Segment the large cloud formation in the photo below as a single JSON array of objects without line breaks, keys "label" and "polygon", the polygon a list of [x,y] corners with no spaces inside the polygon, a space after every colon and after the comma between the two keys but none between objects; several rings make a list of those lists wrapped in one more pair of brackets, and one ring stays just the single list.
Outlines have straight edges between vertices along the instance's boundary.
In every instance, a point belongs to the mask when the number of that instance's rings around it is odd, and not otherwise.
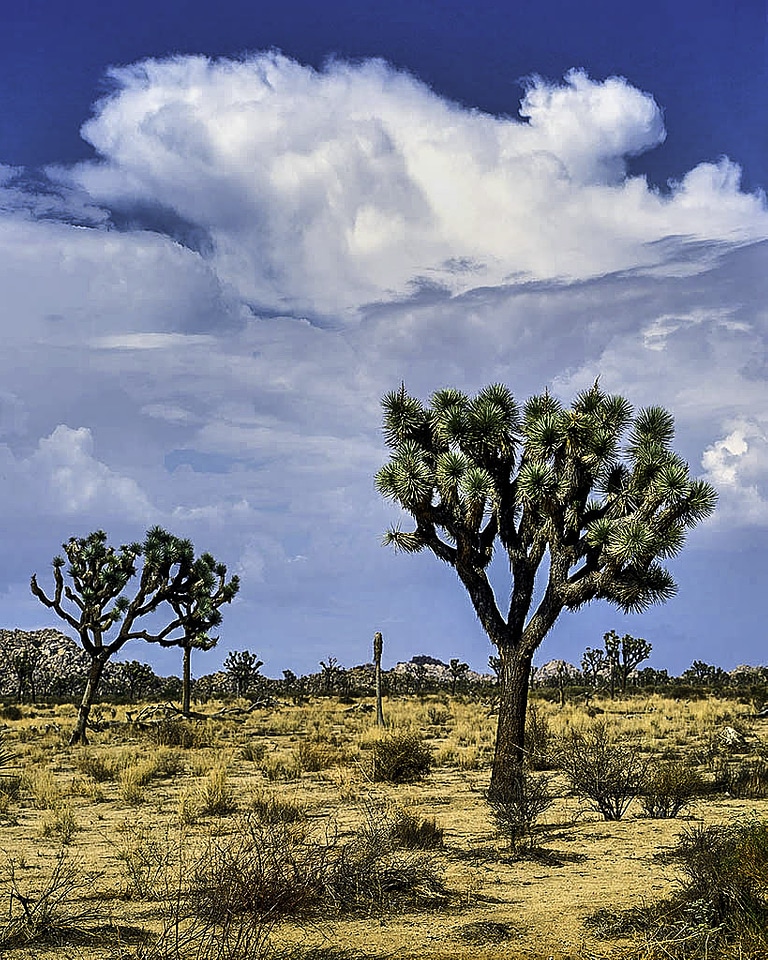
[{"label": "large cloud formation", "polygon": [[82,132],[105,160],[77,170],[76,178],[91,196],[113,207],[157,203],[206,232],[217,271],[245,298],[265,307],[338,315],[374,300],[405,294],[422,279],[443,285],[453,293],[514,280],[579,279],[658,262],[662,254],[651,245],[667,237],[740,240],[765,235],[766,214],[760,199],[740,194],[738,169],[726,162],[697,166],[663,198],[640,178],[626,178],[626,159],[658,145],[665,137],[661,113],[652,98],[615,77],[600,84],[573,70],[558,87],[533,79],[519,110],[523,121],[489,116],[448,103],[408,75],[394,72],[383,63],[332,63],[321,74],[274,53],[241,62],[186,58],[146,62],[111,72],[115,91],[101,103]]},{"label": "large cloud formation", "polygon": [[[64,536],[108,525],[115,538],[140,536],[142,524],[162,523],[213,550],[244,575],[243,594],[226,620],[243,643],[256,627],[259,652],[306,670],[330,650],[350,661],[366,658],[360,639],[389,623],[393,655],[411,655],[426,642],[438,654],[445,638],[482,666],[487,646],[453,580],[427,561],[393,561],[377,544],[390,512],[373,490],[372,475],[384,455],[378,432],[380,395],[403,380],[422,396],[447,383],[469,390],[503,379],[522,397],[548,384],[565,397],[595,377],[639,403],[663,402],[677,414],[681,448],[721,489],[720,515],[697,541],[702,552],[768,527],[765,266],[768,214],[763,196],[741,191],[738,166],[726,158],[708,159],[663,190],[628,172],[630,158],[664,143],[660,106],[621,77],[598,81],[575,69],[559,84],[531,78],[516,118],[490,116],[446,101],[419,81],[380,62],[331,62],[320,72],[269,52],[238,61],[175,56],[111,70],[111,88],[82,129],[99,157],[70,169],[52,166],[43,174],[0,167],[0,281],[4,290],[0,457],[6,531],[21,547],[0,563],[6,618],[35,616],[21,599],[29,571],[46,563]],[[578,644],[566,625],[558,642]]]}]

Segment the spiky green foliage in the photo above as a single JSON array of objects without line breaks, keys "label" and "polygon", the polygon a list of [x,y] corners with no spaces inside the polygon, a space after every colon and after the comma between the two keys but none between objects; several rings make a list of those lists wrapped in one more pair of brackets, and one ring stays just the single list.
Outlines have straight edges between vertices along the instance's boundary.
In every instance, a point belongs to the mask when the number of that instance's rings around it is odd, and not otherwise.
[{"label": "spiky green foliage", "polygon": [[[495,383],[472,398],[456,390],[438,390],[427,407],[406,393],[404,386],[384,398],[384,434],[393,455],[376,477],[379,492],[400,504],[416,520],[415,530],[406,532],[395,526],[384,541],[408,553],[430,548],[439,558],[455,566],[465,583],[473,582],[470,594],[486,627],[501,628],[529,615],[533,594],[532,576],[548,553],[550,572],[545,602],[537,611],[549,627],[562,608],[574,609],[594,599],[604,598],[627,612],[637,612],[676,593],[675,581],[660,562],[674,556],[683,548],[686,532],[712,512],[717,494],[707,483],[691,478],[687,464],[669,448],[675,431],[672,416],[660,407],[649,407],[635,415],[625,398],[605,394],[597,382],[566,407],[547,393],[529,398],[521,411],[507,387]],[[513,580],[512,603],[506,616],[486,610],[491,593],[485,573],[498,542],[509,556]]]}]

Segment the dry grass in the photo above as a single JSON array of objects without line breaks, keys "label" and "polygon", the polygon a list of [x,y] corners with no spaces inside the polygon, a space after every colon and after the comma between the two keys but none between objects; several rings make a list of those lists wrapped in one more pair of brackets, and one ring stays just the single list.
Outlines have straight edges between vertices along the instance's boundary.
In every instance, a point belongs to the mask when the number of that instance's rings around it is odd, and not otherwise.
[{"label": "dry grass", "polygon": [[[122,707],[87,748],[68,749],[64,737],[75,716],[72,707],[36,708],[36,716],[5,720],[7,743],[19,760],[12,789],[0,791],[0,822],[7,865],[0,873],[0,912],[13,920],[0,947],[4,960],[73,957],[72,926],[77,926],[77,960],[202,960],[219,956],[233,960],[300,960],[383,956],[496,960],[664,956],[652,932],[626,923],[620,937],[584,920],[602,907],[606,917],[668,899],[679,886],[681,868],[664,857],[685,828],[723,823],[753,812],[768,820],[768,799],[711,792],[721,765],[757,764],[768,740],[768,721],[747,719],[747,708],[717,700],[676,702],[656,696],[594,703],[615,738],[635,745],[649,765],[686,763],[709,787],[708,795],[687,802],[678,820],[645,817],[641,800],[633,801],[620,822],[606,822],[570,791],[561,771],[550,772],[553,803],[541,816],[542,833],[529,858],[512,857],[485,801],[496,722],[487,703],[442,696],[392,699],[386,704],[387,737],[418,742],[430,748],[432,771],[408,784],[374,782],[372,756],[382,737],[371,715],[331,698],[253,712],[243,722],[204,723],[193,743],[159,744],[126,723]],[[181,894],[205,852],[222,851],[252,872],[257,853],[278,869],[307,861],[324,885],[310,916],[202,920],[183,908]],[[591,723],[582,705],[536,703],[555,744]],[[416,903],[399,896],[397,886],[413,882],[423,847],[448,894]],[[333,898],[351,889],[377,921],[333,907]],[[42,923],[25,925],[18,895],[42,899]],[[746,741],[736,748],[724,748],[718,737],[725,724],[741,731]],[[378,843],[391,852],[385,865],[366,860]],[[363,892],[364,870],[373,870],[381,889]],[[253,824],[245,847],[239,824]],[[56,905],[47,889],[65,890]]]}]

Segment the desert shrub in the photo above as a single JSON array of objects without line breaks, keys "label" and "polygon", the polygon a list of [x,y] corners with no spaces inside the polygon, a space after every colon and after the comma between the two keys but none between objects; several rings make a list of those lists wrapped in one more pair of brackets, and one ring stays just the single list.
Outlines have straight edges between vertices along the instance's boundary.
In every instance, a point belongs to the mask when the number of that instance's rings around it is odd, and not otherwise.
[{"label": "desert shrub", "polygon": [[262,761],[266,753],[267,745],[261,740],[255,740],[251,739],[241,747],[240,756],[245,760],[251,762],[257,762]]},{"label": "desert shrub", "polygon": [[60,803],[44,812],[41,828],[42,837],[56,839],[61,845],[68,845],[72,840],[79,827],[72,808],[68,804]]},{"label": "desert shrub", "polygon": [[125,844],[117,848],[116,855],[121,867],[125,882],[124,895],[127,899],[146,900],[158,900],[172,892],[169,886],[181,857],[181,837],[177,840],[169,838],[168,833],[158,836],[156,831],[150,826],[131,831]]},{"label": "desert shrub", "polygon": [[557,755],[559,766],[564,770],[574,793],[588,800],[602,815],[606,820],[619,820],[642,788],[644,783],[647,762],[636,745],[625,740],[619,741],[612,737],[605,722],[601,721],[584,730],[573,729],[564,737]]},{"label": "desert shrub", "polygon": [[96,918],[97,907],[86,895],[92,886],[94,876],[84,872],[78,864],[72,861],[64,851],[59,851],[48,873],[41,882],[33,880],[23,882],[20,875],[19,864],[11,858],[7,859],[0,873],[3,881],[0,887],[7,902],[0,925],[0,949],[27,949],[33,945],[50,944],[55,945],[88,941],[87,925]]},{"label": "desert shrub", "polygon": [[50,770],[39,770],[24,775],[23,780],[24,785],[31,795],[33,805],[39,810],[53,809],[61,803],[61,790]]},{"label": "desert shrub", "polygon": [[303,772],[319,772],[344,761],[344,753],[336,746],[330,742],[319,740],[303,740],[299,745],[296,752],[297,763]]},{"label": "desert shrub", "polygon": [[265,825],[247,816],[227,838],[213,838],[193,869],[189,897],[195,913],[219,924],[238,916],[277,920],[284,917],[307,918],[332,914],[370,913],[381,910],[433,906],[446,900],[447,894],[431,860],[423,853],[399,853],[389,844],[381,846],[362,833],[344,844],[333,834],[318,841],[284,824]]},{"label": "desert shrub", "polygon": [[218,923],[225,922],[235,916],[248,915],[259,917],[308,916],[314,913],[322,897],[326,860],[313,846],[297,843],[289,826],[275,824],[263,825],[253,818],[244,818],[231,836],[224,838],[211,838],[203,855],[198,860],[193,870],[190,900],[196,914]]},{"label": "desert shrub", "polygon": [[759,799],[768,797],[768,758],[761,756],[737,760],[717,759],[712,763],[713,775],[712,789],[716,792],[724,793],[734,798],[741,799]]},{"label": "desert shrub", "polygon": [[437,823],[435,818],[421,818],[416,813],[407,810],[397,804],[372,800],[364,802],[365,814],[364,822],[357,833],[361,841],[380,850],[391,850],[398,848],[417,850],[431,850],[443,848],[444,830]]},{"label": "desert shrub", "polygon": [[546,713],[536,704],[531,702],[528,707],[527,718],[525,730],[525,753],[528,766],[534,770],[547,770],[553,767],[553,757],[554,737]]},{"label": "desert shrub", "polygon": [[144,789],[158,773],[158,756],[154,755],[141,759],[134,757],[126,757],[118,776],[118,786],[119,794],[126,803],[134,805],[140,804],[144,801],[145,793]]},{"label": "desert shrub", "polygon": [[224,816],[233,812],[237,806],[233,792],[229,786],[226,766],[220,765],[213,768],[199,790],[200,809],[201,813],[214,816]]},{"label": "desert shrub", "polygon": [[296,780],[301,776],[302,770],[299,764],[296,756],[287,759],[279,756],[268,756],[263,762],[261,768],[263,774],[266,779],[271,782]]},{"label": "desert shrub", "polygon": [[14,721],[23,719],[23,712],[18,705],[11,704],[0,707],[0,717],[1,719]]},{"label": "desert shrub", "polygon": [[683,834],[673,854],[680,861],[684,877],[681,901],[696,911],[697,915],[713,926],[722,925],[734,931],[744,928],[762,929],[768,921],[768,821],[751,818],[736,823],[694,827]]},{"label": "desert shrub", "polygon": [[418,734],[393,734],[372,742],[372,753],[371,776],[375,782],[408,783],[421,779],[430,772],[432,761],[432,751]]},{"label": "desert shrub", "polygon": [[402,809],[397,809],[394,813],[390,830],[390,837],[395,845],[409,849],[422,850],[428,850],[441,849],[444,844],[444,829],[438,825],[435,818],[422,818],[412,812]]},{"label": "desert shrub", "polygon": [[154,762],[155,770],[153,776],[156,779],[171,779],[184,772],[184,759],[178,749],[165,747],[157,751],[154,756]]},{"label": "desert shrub", "polygon": [[0,798],[4,798],[8,801],[17,801],[20,797],[23,778],[18,774],[4,773],[0,773]]},{"label": "desert shrub", "polygon": [[327,897],[340,914],[361,913],[365,914],[414,909],[432,909],[442,905],[448,900],[448,894],[437,869],[429,854],[421,851],[400,851],[392,845],[383,845],[372,841],[363,834],[341,847],[334,859],[327,886]]},{"label": "desert shrub", "polygon": [[653,818],[674,818],[687,806],[706,792],[706,785],[702,776],[696,768],[688,762],[679,760],[657,760],[649,767],[640,797],[640,802],[646,815]]},{"label": "desert shrub", "polygon": [[430,705],[427,709],[426,714],[427,722],[434,726],[443,726],[448,723],[452,716],[450,711],[446,705],[436,704],[438,705]]},{"label": "desert shrub", "polygon": [[113,780],[118,776],[118,770],[115,764],[101,757],[85,752],[74,758],[74,765],[78,771],[92,780],[97,783],[101,783]]},{"label": "desert shrub", "polygon": [[146,728],[145,733],[148,740],[157,746],[176,747],[188,749],[210,746],[211,742],[211,734],[207,726],[180,719],[164,719],[152,724]]},{"label": "desert shrub", "polygon": [[306,806],[298,800],[284,797],[274,792],[262,791],[256,791],[251,795],[248,806],[262,824],[293,824],[307,820]]},{"label": "desert shrub", "polygon": [[548,776],[536,776],[523,770],[520,777],[513,782],[504,796],[488,800],[491,816],[499,833],[507,839],[510,851],[517,854],[523,850],[531,850],[535,847],[540,817],[554,804],[555,796],[552,787],[552,778]]}]

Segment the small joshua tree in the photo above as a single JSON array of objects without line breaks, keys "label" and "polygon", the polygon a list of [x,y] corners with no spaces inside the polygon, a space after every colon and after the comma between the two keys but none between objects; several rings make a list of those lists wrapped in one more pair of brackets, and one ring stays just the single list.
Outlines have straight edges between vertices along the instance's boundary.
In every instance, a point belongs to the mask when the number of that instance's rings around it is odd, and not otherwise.
[{"label": "small joshua tree", "polygon": [[264,664],[256,655],[247,650],[230,652],[224,662],[223,667],[232,684],[236,696],[240,697],[244,696],[255,687],[260,679],[259,671]]},{"label": "small joshua tree", "polygon": [[605,649],[606,653],[605,659],[610,671],[610,686],[611,696],[615,696],[615,689],[617,680],[622,696],[626,691],[627,681],[632,673],[640,663],[648,659],[652,650],[652,645],[642,638],[636,638],[626,633],[621,639],[614,631],[609,631],[604,636]]},{"label": "small joshua tree", "polygon": [[[174,643],[190,629],[200,633],[216,622],[217,606],[210,607],[201,596],[205,589],[190,541],[180,539],[156,526],[147,532],[144,542],[121,546],[117,549],[108,545],[106,532],[96,531],[83,538],[71,538],[62,546],[67,559],[58,556],[53,559],[54,593],[49,598],[33,574],[30,585],[33,595],[74,630],[90,660],[90,667],[70,744],[87,743],[87,723],[107,662],[129,641],[138,639],[169,644]],[[141,562],[141,571],[132,599],[123,593],[137,574]],[[199,611],[193,625],[186,623],[184,610]],[[238,582],[236,577],[230,581],[228,593],[237,592]],[[144,626],[150,620],[156,627],[153,633]],[[166,617],[156,617],[167,609]]]},{"label": "small joshua tree", "polygon": [[587,685],[597,689],[602,679],[608,674],[609,670],[608,661],[604,650],[587,647],[582,657],[581,666],[584,679]]},{"label": "small joshua tree", "polygon": [[227,567],[222,563],[218,563],[210,553],[204,553],[194,562],[192,576],[194,589],[174,597],[170,602],[177,617],[184,625],[182,635],[178,637],[163,638],[158,641],[162,646],[180,646],[183,652],[182,687],[182,714],[189,717],[191,707],[191,658],[192,650],[208,651],[215,646],[219,638],[210,636],[208,631],[221,623],[222,616],[219,608],[233,599],[239,588],[239,580],[236,576],[227,582]]},{"label": "small joshua tree", "polygon": [[375,670],[376,711],[376,721],[378,726],[384,726],[384,719],[382,702],[381,661],[383,650],[383,638],[380,632],[374,633],[373,650]]},{"label": "small joshua tree", "polygon": [[455,695],[459,683],[466,680],[469,669],[469,664],[459,661],[459,658],[452,658],[449,663],[449,667],[451,675],[451,696]]}]

